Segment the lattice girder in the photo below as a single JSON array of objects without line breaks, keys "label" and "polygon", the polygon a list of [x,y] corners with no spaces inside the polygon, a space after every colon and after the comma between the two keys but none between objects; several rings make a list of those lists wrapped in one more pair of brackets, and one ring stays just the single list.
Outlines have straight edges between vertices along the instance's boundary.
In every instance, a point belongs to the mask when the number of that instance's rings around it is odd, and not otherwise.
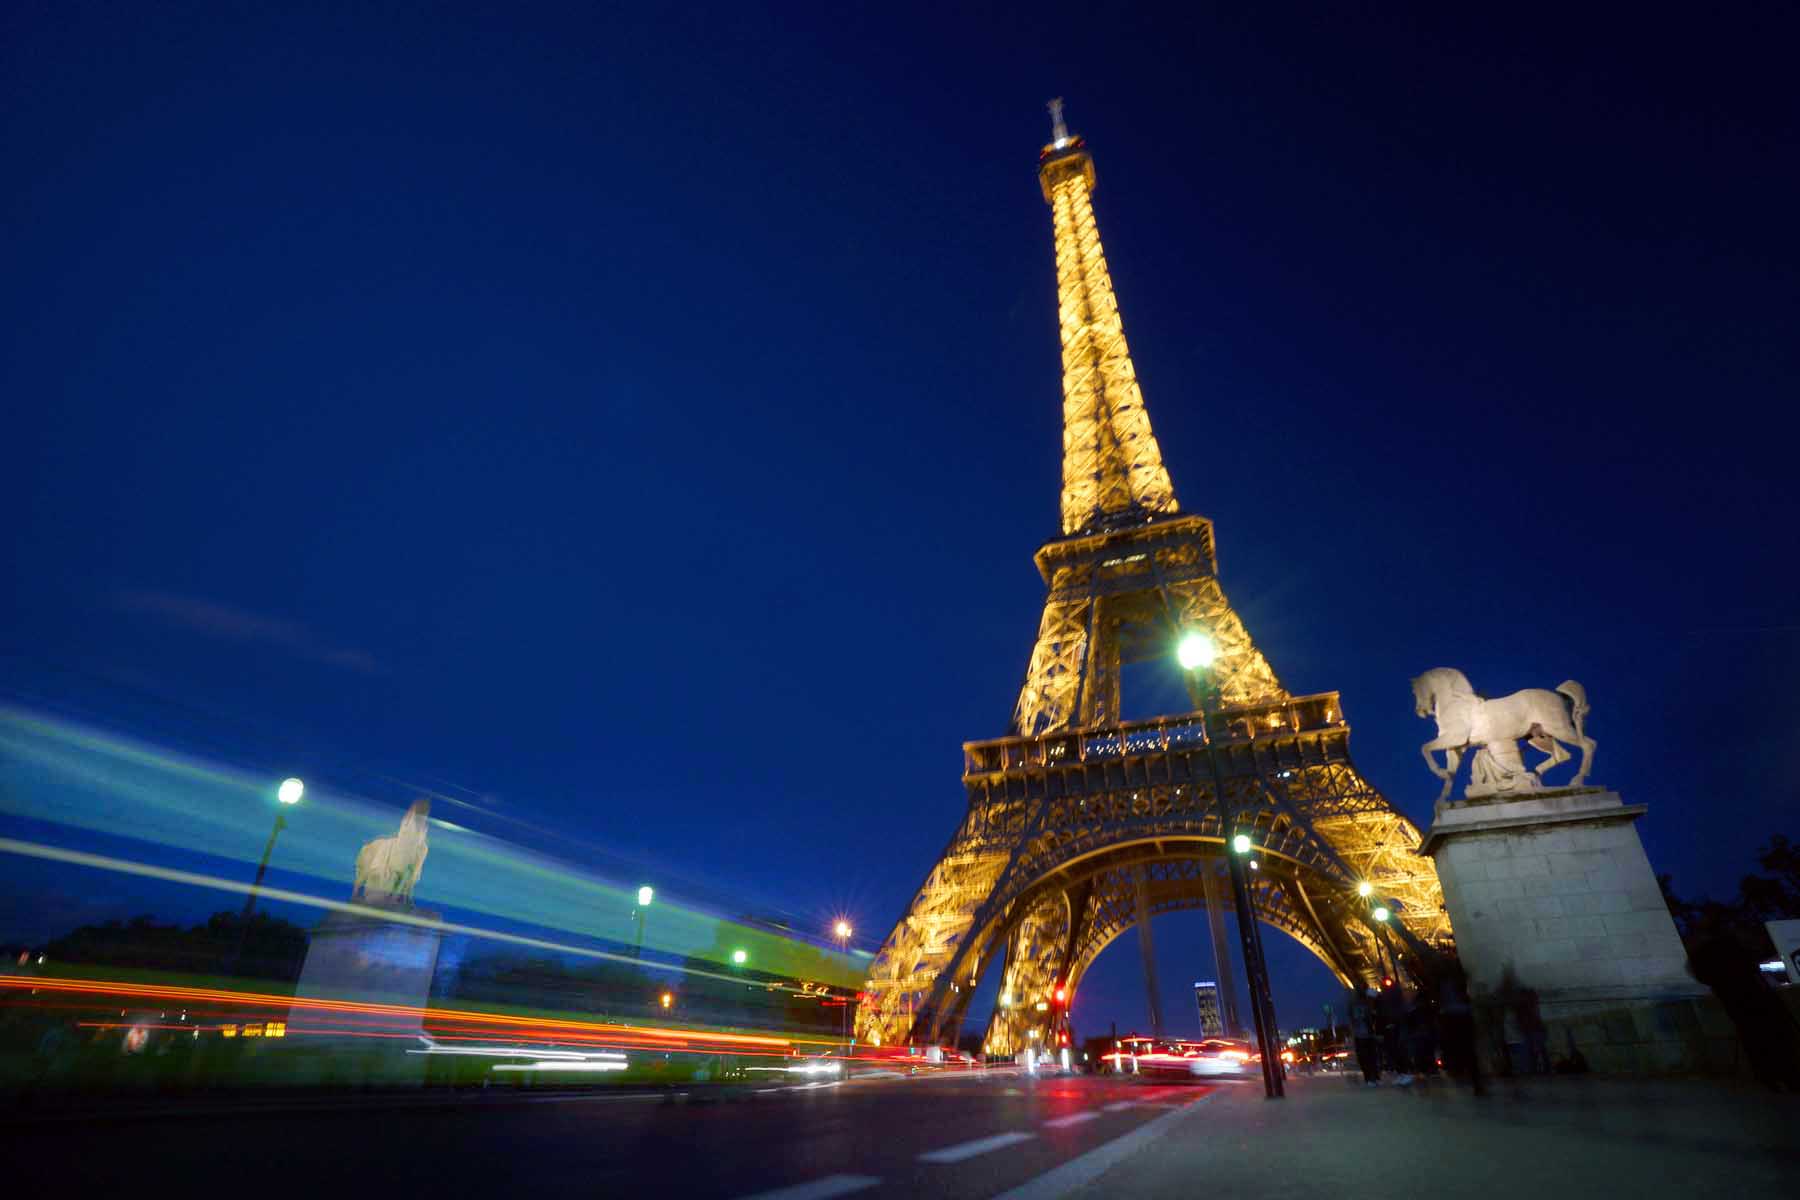
[{"label": "lattice girder", "polygon": [[1064,432],[1062,526],[1065,533],[1075,533],[1135,515],[1172,514],[1178,510],[1173,488],[1150,425],[1125,337],[1090,198],[1093,179],[1091,159],[1077,151],[1046,167],[1044,188],[1053,213],[1063,370]]},{"label": "lattice girder", "polygon": [[[1062,534],[1035,556],[1048,592],[1008,737],[964,745],[964,781],[969,803],[961,826],[874,961],[857,1017],[857,1036],[870,1042],[940,1041],[956,1032],[978,978],[999,957],[1008,989],[1026,993],[1081,974],[1103,946],[1138,918],[1119,909],[1122,869],[1155,871],[1150,909],[1204,905],[1204,887],[1179,864],[1215,862],[1229,835],[1245,832],[1258,846],[1262,866],[1251,900],[1256,917],[1302,941],[1343,979],[1368,979],[1377,969],[1379,943],[1355,885],[1369,881],[1417,943],[1442,943],[1450,934],[1433,865],[1418,855],[1419,831],[1361,777],[1349,759],[1349,731],[1334,693],[1291,697],[1256,647],[1219,585],[1212,524],[1180,512],[1138,386],[1092,211],[1093,164],[1081,141],[1059,125],[1055,142],[1040,155],[1040,182],[1054,218],[1063,378]],[[1121,666],[1172,651],[1176,637],[1192,627],[1209,633],[1217,655],[1194,692],[1199,712],[1134,722],[1119,719]],[[988,1041],[1018,1047],[1036,1019],[1035,998],[1026,1012],[995,1016]]]},{"label": "lattice girder", "polygon": [[1239,706],[1281,701],[1287,695],[1227,600],[1216,578],[1210,523],[1198,517],[1180,517],[1098,537],[1080,537],[1046,545],[1036,560],[1050,587],[1011,727],[1014,733],[1036,735],[1070,727],[1085,728],[1119,721],[1119,665],[1167,655],[1181,632],[1197,629],[1209,635],[1217,655],[1208,672],[1219,703]]}]

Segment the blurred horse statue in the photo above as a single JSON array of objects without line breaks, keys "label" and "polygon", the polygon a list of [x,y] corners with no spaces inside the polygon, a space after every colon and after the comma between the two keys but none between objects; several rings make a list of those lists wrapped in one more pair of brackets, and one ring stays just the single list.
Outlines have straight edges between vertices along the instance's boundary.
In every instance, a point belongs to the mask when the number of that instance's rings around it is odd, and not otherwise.
[{"label": "blurred horse statue", "polygon": [[396,834],[377,838],[365,843],[357,855],[352,900],[374,903],[386,901],[410,904],[428,851],[427,841],[429,801],[421,798],[409,808]]},{"label": "blurred horse statue", "polygon": [[[1570,679],[1553,689],[1524,689],[1492,701],[1478,696],[1460,670],[1436,667],[1411,680],[1417,716],[1436,718],[1438,736],[1420,748],[1429,768],[1444,782],[1437,804],[1448,798],[1462,754],[1472,747],[1470,797],[1542,788],[1542,772],[1571,758],[1565,746],[1579,746],[1582,752],[1580,766],[1568,786],[1582,786],[1590,770],[1596,742],[1585,735],[1582,722],[1589,709],[1584,688]],[[1517,743],[1521,738],[1550,756],[1531,770],[1524,768]],[[1440,768],[1433,756],[1435,751],[1445,752],[1445,764]]]}]

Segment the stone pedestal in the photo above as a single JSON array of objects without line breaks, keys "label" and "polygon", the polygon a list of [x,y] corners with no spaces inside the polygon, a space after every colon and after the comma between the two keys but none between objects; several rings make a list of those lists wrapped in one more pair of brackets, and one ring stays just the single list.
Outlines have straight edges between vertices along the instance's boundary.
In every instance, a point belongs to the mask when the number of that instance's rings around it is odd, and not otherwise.
[{"label": "stone pedestal", "polygon": [[1538,992],[1552,1054],[1561,1057],[1577,1047],[1594,1070],[1646,1073],[1731,1070],[1737,1053],[1731,1027],[1706,990],[1686,972],[1686,954],[1633,823],[1646,809],[1601,789],[1571,789],[1469,799],[1443,805],[1421,848],[1434,859],[1472,997],[1487,1015],[1488,1047],[1500,1054],[1514,1024],[1501,1001],[1507,977]]},{"label": "stone pedestal", "polygon": [[[436,929],[362,913],[332,911],[314,928],[294,998],[346,1001],[364,1005],[389,1005],[422,1010],[430,995],[442,934]],[[343,1077],[345,1082],[387,1079],[397,1082],[423,1077],[424,1057],[404,1053],[421,1047],[422,1020],[417,1012],[394,1013],[364,1010],[340,1013],[298,1006],[290,1012],[289,1030],[297,1035],[295,1047],[320,1051],[319,1069],[329,1078]],[[391,909],[398,916],[436,921],[440,914],[398,904]]]}]

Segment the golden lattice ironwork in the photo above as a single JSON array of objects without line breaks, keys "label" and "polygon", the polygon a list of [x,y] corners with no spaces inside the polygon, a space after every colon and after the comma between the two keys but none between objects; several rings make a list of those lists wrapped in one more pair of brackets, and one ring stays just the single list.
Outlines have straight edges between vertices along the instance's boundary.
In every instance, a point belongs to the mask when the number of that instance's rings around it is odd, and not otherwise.
[{"label": "golden lattice ironwork", "polygon": [[[1092,211],[1093,164],[1081,139],[1067,135],[1057,111],[1057,138],[1041,155],[1040,182],[1053,211],[1064,371],[1063,534],[1035,556],[1048,595],[1008,737],[965,745],[965,818],[874,961],[856,1023],[858,1037],[877,1044],[941,1042],[955,1036],[984,969],[1000,960],[1000,1001],[988,1021],[985,1047],[997,1055],[1045,1045],[1068,1030],[1057,990],[1070,997],[1097,953],[1144,914],[1204,906],[1207,873],[1220,871],[1227,840],[1246,833],[1259,849],[1249,903],[1258,919],[1295,937],[1346,983],[1375,980],[1400,948],[1374,925],[1357,885],[1367,882],[1415,945],[1445,943],[1451,935],[1433,863],[1418,854],[1419,831],[1360,776],[1348,757],[1349,730],[1335,692],[1293,697],[1281,685],[1219,587],[1211,521],[1179,513],[1132,367]],[[1130,663],[1166,656],[1186,630],[1205,633],[1215,657],[1195,683],[1193,712],[1132,723],[1121,719],[1121,670]]]},{"label": "golden lattice ironwork", "polygon": [[1063,145],[1047,147],[1039,179],[1053,212],[1063,370],[1064,428],[1062,531],[1067,535],[1114,527],[1179,511],[1172,485],[1152,431],[1127,345],[1091,202],[1095,174],[1081,138],[1062,138]]}]

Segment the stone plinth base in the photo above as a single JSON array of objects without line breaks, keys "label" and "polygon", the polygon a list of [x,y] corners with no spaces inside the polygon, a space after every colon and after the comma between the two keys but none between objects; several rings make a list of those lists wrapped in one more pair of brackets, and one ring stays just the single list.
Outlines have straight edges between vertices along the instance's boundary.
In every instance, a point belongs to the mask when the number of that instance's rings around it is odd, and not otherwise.
[{"label": "stone plinth base", "polygon": [[1458,950],[1493,1049],[1520,1037],[1503,1001],[1510,987],[1536,989],[1553,1056],[1578,1049],[1592,1069],[1640,1073],[1729,1071],[1734,1054],[1731,1029],[1705,989],[1686,972],[1686,954],[1633,824],[1645,807],[1626,806],[1617,794],[1594,788],[1464,800],[1443,805],[1421,848],[1435,860]]},{"label": "stone plinth base", "polygon": [[[360,1005],[423,1009],[430,995],[441,937],[441,932],[405,921],[334,910],[314,929],[294,999],[340,1000]],[[380,1076],[423,1074],[424,1056],[406,1056],[404,1051],[419,1048],[423,1025],[419,1013],[361,1009],[337,1012],[299,1005],[290,1011],[289,1028],[294,1050],[319,1050],[327,1061],[320,1064],[328,1074],[343,1074],[338,1068],[356,1063],[355,1075],[366,1074],[372,1060],[380,1059]],[[435,921],[440,914],[397,905],[392,911],[398,916]]]}]

